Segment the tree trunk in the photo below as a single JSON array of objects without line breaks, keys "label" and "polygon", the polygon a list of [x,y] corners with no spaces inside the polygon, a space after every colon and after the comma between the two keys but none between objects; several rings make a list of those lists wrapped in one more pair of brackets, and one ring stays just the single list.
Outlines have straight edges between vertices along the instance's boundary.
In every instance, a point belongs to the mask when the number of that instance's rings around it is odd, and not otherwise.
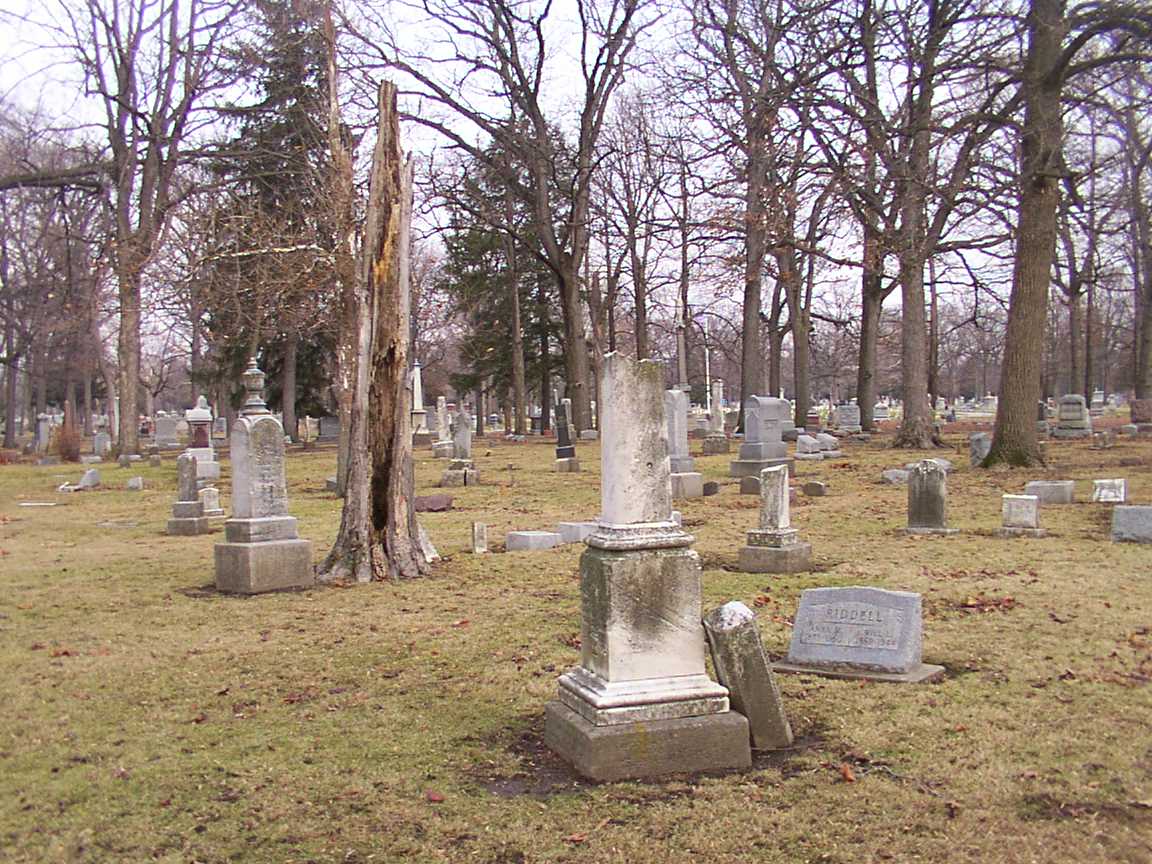
[{"label": "tree trunk", "polygon": [[141,264],[136,264],[136,257],[130,248],[119,253],[130,260],[119,262],[118,274],[120,317],[118,343],[118,373],[117,390],[120,396],[120,422],[117,449],[119,456],[139,453],[139,404],[141,349]]},{"label": "tree trunk", "polygon": [[19,371],[15,356],[10,355],[5,377],[5,401],[6,417],[3,444],[4,448],[11,449],[16,448],[16,424],[19,411],[17,391],[17,382]]},{"label": "tree trunk", "polygon": [[929,330],[928,337],[929,341],[928,374],[928,399],[930,416],[935,425],[935,408],[936,400],[939,394],[939,339],[938,294],[933,259],[929,259],[929,289],[930,293],[929,308]]},{"label": "tree trunk", "polygon": [[[1093,321],[1095,312],[1094,291],[1091,270],[1089,268],[1086,291],[1086,304],[1084,326],[1084,364],[1082,377],[1073,379],[1073,388],[1069,391],[1074,393],[1077,383],[1081,386],[1087,404],[1091,404],[1094,388],[1095,373],[1094,368],[1094,346],[1095,342]],[[1091,268],[1090,262],[1086,262],[1086,267]]]},{"label": "tree trunk", "polygon": [[298,424],[296,414],[297,384],[297,359],[299,343],[299,336],[294,327],[285,340],[283,362],[281,409],[284,429],[293,442],[299,443]]},{"label": "tree trunk", "polygon": [[386,81],[380,88],[378,139],[373,157],[360,277],[355,295],[360,306],[354,395],[352,401],[347,487],[338,538],[317,576],[323,581],[354,582],[414,577],[426,572],[414,510],[410,407],[407,395],[410,300],[409,252],[412,191],[412,165],[402,163],[395,86]]},{"label": "tree trunk", "polygon": [[[871,432],[874,428],[873,411],[877,397],[876,373],[878,340],[885,294],[881,288],[883,274],[865,264],[862,280],[861,305],[861,323],[857,378],[857,401],[860,411],[862,431]],[[865,250],[865,262],[869,259],[867,244]]]},{"label": "tree trunk", "polygon": [[564,271],[559,278],[559,288],[562,298],[566,348],[564,353],[566,388],[566,396],[572,400],[573,417],[571,421],[578,431],[592,428],[591,415],[591,404],[592,397],[589,384],[589,363],[584,326],[584,317],[579,288],[579,275],[572,259],[568,257]]},{"label": "tree trunk", "polygon": [[782,392],[782,354],[783,344],[786,333],[781,327],[770,327],[767,335],[768,343],[768,395],[777,396]]},{"label": "tree trunk", "polygon": [[1083,337],[1080,301],[1081,291],[1074,274],[1068,297],[1069,354],[1070,370],[1070,386],[1066,392],[1070,393],[1075,391],[1077,383],[1085,380],[1082,346]]},{"label": "tree trunk", "polygon": [[763,163],[765,146],[761,136],[751,136],[747,167],[745,206],[746,250],[744,274],[741,366],[740,423],[743,429],[743,405],[747,398],[754,395],[764,395],[764,355],[760,336],[762,276],[767,243],[767,225],[762,191],[764,170]]},{"label": "tree trunk", "polygon": [[540,404],[541,402],[540,435],[545,434],[550,428],[551,394],[551,373],[549,360],[550,342],[547,329],[548,309],[547,297],[542,281],[538,286],[537,299],[537,310],[541,320],[540,337],[541,379]]},{"label": "tree trunk", "polygon": [[1044,463],[1037,441],[1035,411],[1040,391],[1040,358],[1042,354],[1048,291],[1054,261],[1062,161],[1061,144],[1063,129],[1061,111],[1062,75],[1056,67],[1067,28],[1062,0],[1032,0],[1028,16],[1028,46],[1023,78],[1025,113],[1021,151],[1020,196],[1015,256],[997,414],[991,450],[983,463],[985,467],[1000,463],[1023,467]]},{"label": "tree trunk", "polygon": [[83,401],[84,409],[82,421],[83,434],[90,437],[93,433],[92,424],[92,377],[90,373],[86,371],[83,380]]},{"label": "tree trunk", "polygon": [[[520,296],[520,284],[514,238],[509,234],[505,235],[505,254],[508,268],[512,310],[511,330],[512,344],[512,370],[515,419],[514,433],[521,436],[527,434],[527,409],[526,374]],[[513,202],[510,186],[505,195],[505,217],[508,224],[512,225],[513,215]]]}]

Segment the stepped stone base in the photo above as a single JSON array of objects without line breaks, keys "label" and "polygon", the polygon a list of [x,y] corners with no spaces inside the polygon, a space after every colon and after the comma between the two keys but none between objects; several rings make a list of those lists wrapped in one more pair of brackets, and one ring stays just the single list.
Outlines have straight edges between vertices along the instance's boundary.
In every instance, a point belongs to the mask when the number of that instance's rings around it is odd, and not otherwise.
[{"label": "stepped stone base", "polygon": [[763,469],[780,465],[792,466],[793,458],[777,458],[762,460],[737,460],[730,463],[730,477],[758,476]]},{"label": "stepped stone base", "polygon": [[741,549],[739,555],[739,566],[742,571],[754,573],[788,573],[803,572],[811,569],[811,544],[804,542],[799,542],[788,545],[775,547],[769,546],[746,546]]},{"label": "stepped stone base", "polygon": [[598,782],[661,776],[669,774],[746,768],[751,765],[750,735],[747,718],[733,711],[692,717],[600,726],[596,726],[562,703],[555,701],[546,704],[545,743],[562,758],[571,763],[581,775]]}]

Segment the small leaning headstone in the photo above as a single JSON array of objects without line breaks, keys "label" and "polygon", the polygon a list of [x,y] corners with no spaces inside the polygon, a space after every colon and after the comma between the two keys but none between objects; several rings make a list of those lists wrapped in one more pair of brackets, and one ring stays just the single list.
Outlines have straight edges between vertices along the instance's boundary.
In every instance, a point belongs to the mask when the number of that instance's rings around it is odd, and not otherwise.
[{"label": "small leaning headstone", "polygon": [[910,534],[956,534],[958,529],[948,528],[946,517],[947,486],[945,469],[935,460],[923,460],[908,472],[908,508],[906,532]]},{"label": "small leaning headstone", "polygon": [[704,625],[719,683],[728,688],[731,708],[748,718],[752,749],[773,750],[790,747],[793,742],[792,731],[784,709],[781,694],[762,644],[754,613],[743,603],[732,600],[705,616]]},{"label": "small leaning headstone", "polygon": [[974,467],[979,466],[988,455],[991,449],[992,441],[991,434],[984,432],[978,432],[971,435],[969,439],[970,457],[970,464]]}]

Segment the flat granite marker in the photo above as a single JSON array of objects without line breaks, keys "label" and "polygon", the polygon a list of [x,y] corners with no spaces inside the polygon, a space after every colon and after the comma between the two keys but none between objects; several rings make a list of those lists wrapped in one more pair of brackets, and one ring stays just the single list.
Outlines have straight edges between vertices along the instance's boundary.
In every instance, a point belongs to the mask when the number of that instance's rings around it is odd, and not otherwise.
[{"label": "flat granite marker", "polygon": [[811,568],[811,544],[798,540],[798,531],[790,526],[790,495],[787,465],[765,468],[760,475],[761,499],[758,528],[747,532],[747,545],[739,551],[739,566],[742,571],[757,573],[790,573],[806,571]]},{"label": "flat granite marker", "polygon": [[721,684],[728,688],[732,709],[748,718],[753,750],[772,750],[790,747],[793,743],[793,734],[783,706],[781,695],[763,647],[754,614],[746,605],[737,601],[731,601],[709,613],[704,622],[715,669]]},{"label": "flat granite marker", "polygon": [[915,464],[909,471],[908,480],[908,522],[906,532],[910,534],[939,534],[948,535],[957,533],[958,529],[948,528],[946,522],[946,470],[935,460],[927,459]]},{"label": "flat granite marker", "polygon": [[1152,506],[1119,505],[1113,508],[1112,515],[1111,537],[1113,541],[1144,543],[1152,543]]},{"label": "flat granite marker", "polygon": [[668,430],[669,457],[671,474],[670,479],[673,499],[699,497],[703,496],[703,478],[701,473],[695,471],[694,461],[690,454],[688,438],[688,414],[689,398],[686,392],[674,389],[665,391],[665,411]]},{"label": "flat granite marker", "polygon": [[1065,481],[1031,481],[1025,484],[1024,495],[1033,495],[1039,498],[1041,505],[1058,505],[1075,503],[1075,482],[1071,480]]},{"label": "flat granite marker", "polygon": [[862,679],[896,683],[921,683],[943,678],[945,667],[922,663],[922,607],[920,594],[867,587],[809,588],[802,592],[786,661],[772,664],[777,672],[817,674],[828,677]]},{"label": "flat granite marker", "polygon": [[760,396],[750,396],[744,402],[744,417],[745,437],[740,447],[738,460],[730,463],[730,475],[734,477],[757,475],[766,467],[793,464],[782,438],[782,426],[791,409],[786,400]]},{"label": "flat granite marker", "polygon": [[232,517],[225,521],[226,542],[215,544],[215,568],[217,589],[226,592],[248,594],[311,586],[314,582],[311,542],[297,537],[297,519],[288,515],[284,457],[284,432],[281,423],[268,410],[262,397],[265,375],[257,366],[255,358],[251,358],[243,377],[247,399],[231,432],[230,449],[232,464]]},{"label": "flat granite marker", "polygon": [[187,536],[212,532],[212,521],[206,517],[198,494],[197,471],[197,458],[189,453],[182,453],[177,459],[177,478],[178,484],[177,499],[173,504],[172,515],[167,524],[168,535]]},{"label": "flat granite marker", "polygon": [[750,766],[748,719],[729,709],[728,690],[707,677],[702,609],[701,568],[698,554],[690,548],[695,539],[678,528],[672,517],[662,363],[632,360],[614,351],[604,357],[600,386],[602,509],[598,528],[581,557],[581,665],[560,677],[558,699],[547,704],[544,738],[549,747],[587,777],[601,781]]},{"label": "flat granite marker", "polygon": [[1094,480],[1092,501],[1099,503],[1117,503],[1122,504],[1126,502],[1127,484],[1126,479],[1121,478],[1113,479],[1098,479]]}]

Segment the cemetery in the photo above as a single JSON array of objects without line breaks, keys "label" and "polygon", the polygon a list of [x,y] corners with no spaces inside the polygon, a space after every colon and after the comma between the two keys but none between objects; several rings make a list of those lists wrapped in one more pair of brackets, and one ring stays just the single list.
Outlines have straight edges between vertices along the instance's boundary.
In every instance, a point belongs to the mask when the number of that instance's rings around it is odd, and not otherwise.
[{"label": "cemetery", "polygon": [[1152,864],[1152,157],[1152,18],[1140,3],[843,3],[602,0],[381,4],[45,0],[1,15],[0,361],[0,863],[327,864],[844,864],[892,862]]}]

